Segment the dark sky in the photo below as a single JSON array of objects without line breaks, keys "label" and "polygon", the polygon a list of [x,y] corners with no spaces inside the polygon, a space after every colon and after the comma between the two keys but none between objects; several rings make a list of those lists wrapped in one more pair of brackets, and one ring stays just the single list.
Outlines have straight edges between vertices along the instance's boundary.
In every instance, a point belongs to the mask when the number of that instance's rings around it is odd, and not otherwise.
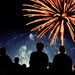
[{"label": "dark sky", "polygon": [[[3,3],[3,6],[2,9],[4,10],[2,12],[3,13],[3,16],[1,21],[0,30],[21,30],[21,29],[25,29],[25,24],[27,23],[24,21],[25,20],[25,17],[23,17],[23,11],[20,10],[22,9],[22,5],[25,2],[25,0],[15,0],[15,1],[14,0],[11,0],[11,1],[7,1]],[[26,1],[27,1],[27,0]]]},{"label": "dark sky", "polygon": [[10,1],[9,1],[4,2],[3,6],[4,4],[3,8],[3,10],[2,14],[3,12],[2,22],[0,26],[0,29],[1,31],[6,30],[10,31],[11,30],[21,30],[30,29],[34,27],[32,26],[28,26],[27,28],[26,23],[30,22],[29,21],[28,19],[30,18],[27,17],[23,17],[24,13],[25,14],[27,13],[21,10],[25,7],[22,6],[22,4],[26,3],[25,4],[29,3],[28,4],[30,3],[30,0],[12,0]]},{"label": "dark sky", "polygon": [[21,10],[25,7],[22,6],[22,4],[26,3],[24,4],[30,3],[30,0],[16,0],[16,21],[15,19],[16,23],[15,22],[16,26],[15,27],[14,25],[15,29],[24,30],[30,28],[30,26],[28,27],[27,28],[26,24],[28,21],[28,17],[24,17],[23,15],[27,13]]}]

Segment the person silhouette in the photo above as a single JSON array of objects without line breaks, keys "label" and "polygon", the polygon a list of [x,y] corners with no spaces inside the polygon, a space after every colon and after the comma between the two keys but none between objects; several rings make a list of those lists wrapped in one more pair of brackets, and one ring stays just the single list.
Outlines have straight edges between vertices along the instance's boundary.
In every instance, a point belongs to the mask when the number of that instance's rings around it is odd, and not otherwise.
[{"label": "person silhouette", "polygon": [[53,64],[54,63],[50,62],[49,63],[48,73],[49,71],[50,73],[54,72],[53,69]]},{"label": "person silhouette", "polygon": [[55,55],[53,60],[53,64],[54,72],[65,72],[63,73],[68,72],[72,72],[72,59],[66,54],[66,50],[64,46],[60,46],[58,50],[58,53],[60,54]]},{"label": "person silhouette", "polygon": [[75,64],[72,65],[72,69],[73,71],[71,72],[75,73]]},{"label": "person silhouette", "polygon": [[6,48],[4,47],[0,47],[0,71],[3,72],[11,72],[12,70],[13,63],[11,59],[7,54],[6,52]]},{"label": "person silhouette", "polygon": [[37,71],[46,71],[47,70],[48,62],[48,58],[47,53],[46,55],[43,51],[44,45],[42,42],[38,42],[36,45],[37,51],[31,53],[30,60],[29,64],[30,62],[30,67],[34,72],[34,70]]},{"label": "person silhouette", "polygon": [[19,57],[15,57],[14,60],[14,72],[21,72],[22,67],[19,63]]},{"label": "person silhouette", "polygon": [[26,72],[26,64],[22,64],[22,72]]},{"label": "person silhouette", "polygon": [[19,58],[17,57],[15,57],[14,62],[15,64],[19,64]]}]

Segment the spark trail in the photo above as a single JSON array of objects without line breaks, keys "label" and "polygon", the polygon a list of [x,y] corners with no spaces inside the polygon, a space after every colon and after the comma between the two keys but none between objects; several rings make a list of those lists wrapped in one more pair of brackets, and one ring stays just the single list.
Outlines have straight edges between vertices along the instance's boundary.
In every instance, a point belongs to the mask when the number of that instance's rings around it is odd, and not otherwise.
[{"label": "spark trail", "polygon": [[74,33],[75,29],[74,31],[75,21],[75,0],[29,0],[35,3],[32,5],[27,4],[23,4],[23,6],[28,7],[32,7],[28,9],[22,9],[22,11],[33,12],[30,14],[26,14],[23,16],[35,17],[39,16],[39,17],[41,16],[42,18],[39,18],[33,21],[26,24],[27,25],[29,25],[37,22],[46,21],[45,23],[38,25],[31,30],[31,31],[35,31],[37,30],[42,32],[36,37],[38,38],[42,38],[49,30],[50,32],[49,37],[47,38],[51,38],[52,35],[51,43],[50,41],[50,46],[53,45],[54,41],[55,43],[57,38],[59,31],[61,35],[61,39],[60,37],[61,41],[61,45],[64,45],[64,39],[65,25],[67,25],[69,31],[72,38],[73,42],[75,42],[75,37]]}]

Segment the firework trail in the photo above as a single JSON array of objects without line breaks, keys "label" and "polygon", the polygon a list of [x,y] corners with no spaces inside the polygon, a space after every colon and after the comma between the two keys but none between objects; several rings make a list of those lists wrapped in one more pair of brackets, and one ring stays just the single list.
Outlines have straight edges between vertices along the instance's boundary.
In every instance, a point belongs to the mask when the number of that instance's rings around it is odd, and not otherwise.
[{"label": "firework trail", "polygon": [[67,26],[73,41],[74,43],[75,41],[74,29],[75,23],[75,0],[29,0],[35,3],[32,5],[27,4],[23,4],[23,6],[28,7],[32,7],[28,9],[22,9],[22,11],[32,12],[30,15],[29,13],[24,15],[25,16],[34,17],[38,17],[36,16],[40,17],[40,16],[43,18],[39,18],[33,21],[26,24],[27,25],[29,25],[33,23],[44,21],[46,21],[46,22],[35,27],[30,31],[35,31],[37,30],[42,32],[37,36],[37,38],[41,38],[50,30],[51,30],[48,38],[51,38],[52,35],[52,37],[51,41],[50,46],[53,45],[54,41],[55,43],[57,38],[59,31],[61,35],[61,39],[60,37],[61,41],[61,45],[64,45],[64,34],[65,30],[64,32],[65,26],[66,24]]}]

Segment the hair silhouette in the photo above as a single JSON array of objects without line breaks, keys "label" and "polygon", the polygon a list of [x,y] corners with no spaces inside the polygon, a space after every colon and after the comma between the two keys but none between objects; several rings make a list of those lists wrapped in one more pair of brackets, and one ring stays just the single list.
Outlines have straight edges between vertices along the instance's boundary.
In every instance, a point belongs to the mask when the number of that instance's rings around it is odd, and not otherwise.
[{"label": "hair silhouette", "polygon": [[0,47],[0,53],[1,57],[2,55],[6,55],[6,48],[4,47]]},{"label": "hair silhouette", "polygon": [[59,49],[60,54],[61,53],[65,53],[66,50],[64,46],[60,46]]},{"label": "hair silhouette", "polygon": [[19,58],[17,57],[16,56],[14,60],[15,64],[19,64]]},{"label": "hair silhouette", "polygon": [[44,44],[42,42],[38,42],[36,45],[37,51],[42,51],[44,47]]}]

